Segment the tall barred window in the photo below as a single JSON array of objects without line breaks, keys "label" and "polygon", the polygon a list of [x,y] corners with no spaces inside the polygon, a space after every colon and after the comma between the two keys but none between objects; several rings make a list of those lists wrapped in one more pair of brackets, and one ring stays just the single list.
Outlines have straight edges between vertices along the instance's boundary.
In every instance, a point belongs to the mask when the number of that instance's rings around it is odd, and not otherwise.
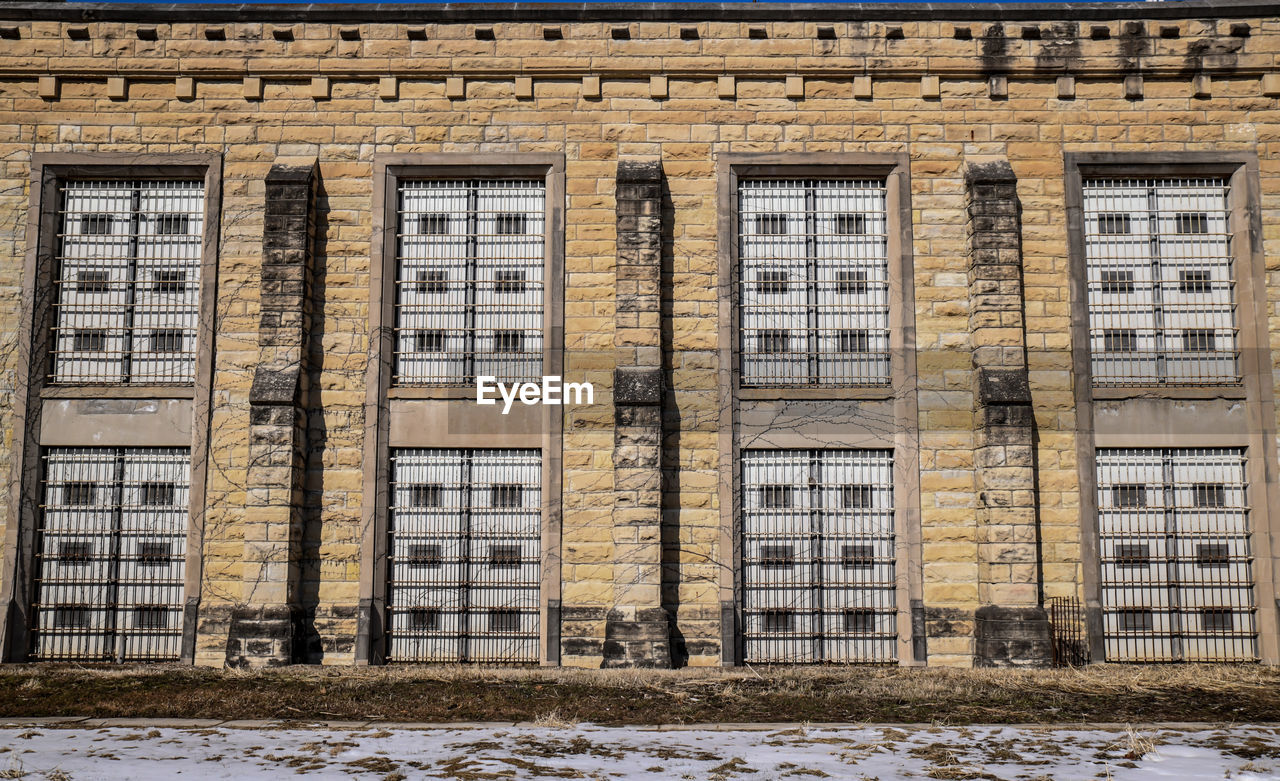
[{"label": "tall barred window", "polygon": [[397,257],[395,382],[402,385],[443,386],[472,384],[477,376],[496,376],[500,381],[535,380],[542,375],[543,329],[543,274],[545,255],[545,184],[537,180],[406,180],[399,183],[399,235]]},{"label": "tall barred window", "polygon": [[190,455],[185,448],[49,448],[44,455],[43,506],[37,528],[37,545],[34,659],[42,660],[114,661],[173,660],[179,659],[183,625],[184,572],[188,523]]},{"label": "tall barred window", "polygon": [[877,450],[747,450],[742,452],[743,615],[746,662],[794,663],[837,662],[893,662],[896,658],[896,565],[892,452]]},{"label": "tall barred window", "polygon": [[390,542],[388,659],[394,662],[480,662],[535,663],[539,662],[541,554],[541,454],[535,450],[398,449],[392,452],[392,495]]},{"label": "tall barred window", "polygon": [[741,383],[745,387],[872,386],[890,383],[886,186],[885,180],[794,180],[760,179],[739,182],[738,203],[740,342]]},{"label": "tall barred window", "polygon": [[1223,179],[1102,179],[1085,181],[1083,195],[1091,360],[1095,386],[1233,384],[1240,380],[1235,309],[1235,278],[1229,223],[1229,187]]},{"label": "tall barred window", "polygon": [[1251,539],[1245,480],[1245,457],[1243,449],[1101,449],[1097,456],[1098,521],[1106,656],[1108,661],[1246,661],[1257,658],[1257,629],[1253,589]]},{"label": "tall barred window", "polygon": [[204,224],[204,184],[200,181],[164,180],[70,180],[61,185],[52,356],[52,381],[57,384],[191,384],[194,379]]}]

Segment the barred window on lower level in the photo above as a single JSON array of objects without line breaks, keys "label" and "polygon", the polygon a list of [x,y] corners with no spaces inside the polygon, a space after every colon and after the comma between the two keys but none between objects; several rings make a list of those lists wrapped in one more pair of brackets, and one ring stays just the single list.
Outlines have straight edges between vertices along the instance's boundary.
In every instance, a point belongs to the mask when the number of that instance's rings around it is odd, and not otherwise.
[{"label": "barred window on lower level", "polygon": [[184,585],[189,495],[189,450],[171,448],[49,448],[44,454],[43,505],[37,528],[35,632],[32,656],[38,660],[118,661],[162,661],[179,659],[183,626]]},{"label": "barred window on lower level", "polygon": [[63,183],[60,193],[52,343],[52,383],[65,384],[190,384],[194,378],[203,245],[204,183],[199,181],[120,181],[74,180]]},{"label": "barred window on lower level", "polygon": [[1097,453],[1098,523],[1105,648],[1107,661],[1248,661],[1258,658],[1249,515],[1246,501],[1245,458],[1243,449],[1194,449],[1102,449]]},{"label": "barred window on lower level", "polygon": [[885,180],[758,180],[740,181],[738,233],[741,383],[749,387],[808,386],[875,386],[889,383],[888,225]]},{"label": "barred window on lower level", "polygon": [[1239,381],[1234,265],[1232,255],[1228,184],[1224,179],[1117,179],[1085,181],[1083,192],[1091,360],[1095,386],[1233,384]]},{"label": "barred window on lower level", "polygon": [[394,381],[401,385],[443,386],[471,384],[477,376],[495,376],[501,381],[535,380],[542,375],[545,185],[538,180],[405,180],[399,184]]},{"label": "barred window on lower level", "polygon": [[874,450],[749,450],[742,452],[742,548],[744,603],[742,607],[745,661],[785,663],[845,662],[893,662],[896,658],[896,561],[891,451]]},{"label": "barred window on lower level", "polygon": [[541,558],[541,456],[537,450],[398,449],[392,452],[392,468],[388,610],[388,659],[393,662],[480,662],[535,663],[539,662]]}]

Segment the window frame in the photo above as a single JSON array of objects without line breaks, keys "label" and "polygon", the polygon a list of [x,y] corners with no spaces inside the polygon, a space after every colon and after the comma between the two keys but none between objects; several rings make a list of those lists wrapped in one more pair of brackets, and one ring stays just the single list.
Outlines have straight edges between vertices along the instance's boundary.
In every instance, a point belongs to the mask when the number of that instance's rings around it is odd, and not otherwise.
[{"label": "window frame", "polygon": [[[212,394],[223,166],[221,154],[143,154],[96,152],[42,152],[32,154],[23,277],[23,304],[17,345],[26,353],[17,364],[13,418],[23,429],[14,436],[9,515],[4,541],[0,604],[15,604],[15,610],[0,611],[0,660],[25,661],[31,648],[34,591],[35,525],[41,499],[42,457],[46,446],[177,446],[190,448],[190,475],[181,662],[193,664],[201,584],[209,428]],[[50,348],[54,313],[53,288],[62,181],[81,178],[188,178],[204,182],[204,225],[193,383],[186,385],[52,385]],[[130,404],[157,406],[156,425],[116,434],[109,440],[95,440],[93,431],[68,431],[68,426],[44,426],[44,407],[90,405],[127,410]],[[174,430],[174,416],[188,418],[189,431]]]},{"label": "window frame", "polygon": [[[1101,605],[1101,568],[1097,493],[1096,450],[1104,448],[1244,448],[1247,501],[1251,512],[1255,558],[1254,583],[1259,655],[1263,663],[1280,664],[1280,613],[1274,597],[1280,592],[1280,568],[1273,547],[1275,507],[1280,507],[1280,485],[1266,478],[1280,470],[1276,445],[1275,389],[1272,374],[1263,247],[1259,161],[1252,151],[1119,153],[1064,152],[1064,190],[1070,300],[1070,325],[1079,503],[1081,582],[1091,660],[1101,663],[1105,658]],[[1229,222],[1236,281],[1236,306],[1240,383],[1227,385],[1095,387],[1093,383],[1089,335],[1087,268],[1084,243],[1083,181],[1087,178],[1180,178],[1208,176],[1222,177],[1230,187]]]},{"label": "window frame", "polygon": [[527,178],[545,181],[542,374],[564,376],[564,313],[565,159],[560,153],[485,153],[380,154],[374,159],[370,286],[370,343],[366,374],[365,427],[360,590],[360,619],[355,650],[356,664],[385,664],[387,613],[390,452],[400,448],[540,449],[542,456],[542,578],[539,664],[559,665],[560,554],[563,416],[559,407],[516,405],[507,416],[500,415],[501,405],[486,407],[475,405],[475,386],[400,386],[391,384],[395,369],[398,191],[400,180],[413,179]]},{"label": "window frame", "polygon": [[[926,659],[920,514],[919,428],[916,379],[915,309],[910,157],[907,153],[856,153],[766,153],[722,154],[717,158],[718,324],[719,482],[720,558],[726,565],[720,569],[721,663],[729,667],[742,664],[745,652],[742,615],[744,593],[741,449],[876,449],[892,451],[895,516],[897,631],[896,659],[899,666],[921,666]],[[754,178],[885,178],[886,188],[887,246],[890,320],[890,384],[883,386],[742,388],[739,381],[738,230],[738,180]],[[793,404],[799,414],[817,400],[828,401],[838,424],[820,431],[809,425],[761,430],[759,405],[775,405],[781,415]],[[858,417],[863,406],[874,407],[882,418],[874,424]]]}]

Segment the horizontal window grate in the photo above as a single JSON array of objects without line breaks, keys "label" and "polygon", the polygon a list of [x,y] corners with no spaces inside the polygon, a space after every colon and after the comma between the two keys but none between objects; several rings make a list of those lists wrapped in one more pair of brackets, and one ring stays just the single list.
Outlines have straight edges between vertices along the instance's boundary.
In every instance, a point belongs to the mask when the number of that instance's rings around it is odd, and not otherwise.
[{"label": "horizontal window grate", "polygon": [[162,661],[178,659],[182,640],[185,566],[189,495],[189,452],[181,448],[49,448],[44,455],[43,503],[37,530],[35,629],[33,659],[44,660],[113,661]]},{"label": "horizontal window grate", "polygon": [[395,662],[478,662],[533,663],[539,662],[541,557],[541,456],[536,450],[478,450],[402,449],[393,451],[390,540],[388,660]]},{"label": "horizontal window grate", "polygon": [[401,385],[448,386],[472,384],[476,376],[496,376],[500,381],[535,380],[542,375],[543,329],[543,275],[545,255],[545,185],[537,181],[511,180],[413,180],[399,183],[395,360],[394,382]]},{"label": "horizontal window grate", "polygon": [[1239,449],[1103,449],[1097,455],[1099,541],[1106,658],[1110,661],[1250,661],[1257,658],[1257,636],[1244,452]]},{"label": "horizontal window grate", "polygon": [[123,384],[180,385],[193,383],[196,352],[204,223],[204,187],[202,181],[130,181],[71,180],[61,184],[55,282],[55,312],[52,339],[51,381],[57,384]]},{"label": "horizontal window grate", "polygon": [[1228,185],[1221,179],[1088,180],[1083,191],[1091,358],[1095,386],[1236,384],[1240,378],[1235,302],[1235,271],[1232,257]]},{"label": "horizontal window grate", "polygon": [[738,276],[741,382],[744,387],[845,386],[886,386],[890,381],[886,187],[884,180],[804,180],[745,180],[740,182],[738,196],[739,265]]},{"label": "horizontal window grate", "polygon": [[889,663],[896,660],[896,560],[891,452],[885,451],[841,450],[750,450],[742,452],[742,547],[744,598],[743,611],[745,661],[765,663]]}]

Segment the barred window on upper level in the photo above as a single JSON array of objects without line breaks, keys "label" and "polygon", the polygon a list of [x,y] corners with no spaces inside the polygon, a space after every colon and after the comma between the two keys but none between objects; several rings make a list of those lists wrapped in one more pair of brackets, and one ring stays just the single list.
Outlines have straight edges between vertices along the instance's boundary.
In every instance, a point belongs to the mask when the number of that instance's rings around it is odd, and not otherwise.
[{"label": "barred window on upper level", "polygon": [[477,376],[493,375],[502,381],[535,380],[542,375],[546,186],[541,180],[403,180],[399,185],[396,296],[395,384],[410,386],[451,386],[471,384]]},{"label": "barred window on upper level", "polygon": [[205,203],[204,182],[194,180],[68,180],[60,186],[52,342],[51,382],[61,385],[183,385],[193,383],[197,345]]},{"label": "barred window on upper level", "polygon": [[887,188],[884,179],[754,179],[741,181],[737,192],[739,259],[737,286],[740,311],[739,349],[743,387],[852,387],[888,385],[890,379]]},{"label": "barred window on upper level", "polygon": [[1237,384],[1240,380],[1235,277],[1229,222],[1229,187],[1224,179],[1101,179],[1085,181],[1083,191],[1091,360],[1094,386]]}]

